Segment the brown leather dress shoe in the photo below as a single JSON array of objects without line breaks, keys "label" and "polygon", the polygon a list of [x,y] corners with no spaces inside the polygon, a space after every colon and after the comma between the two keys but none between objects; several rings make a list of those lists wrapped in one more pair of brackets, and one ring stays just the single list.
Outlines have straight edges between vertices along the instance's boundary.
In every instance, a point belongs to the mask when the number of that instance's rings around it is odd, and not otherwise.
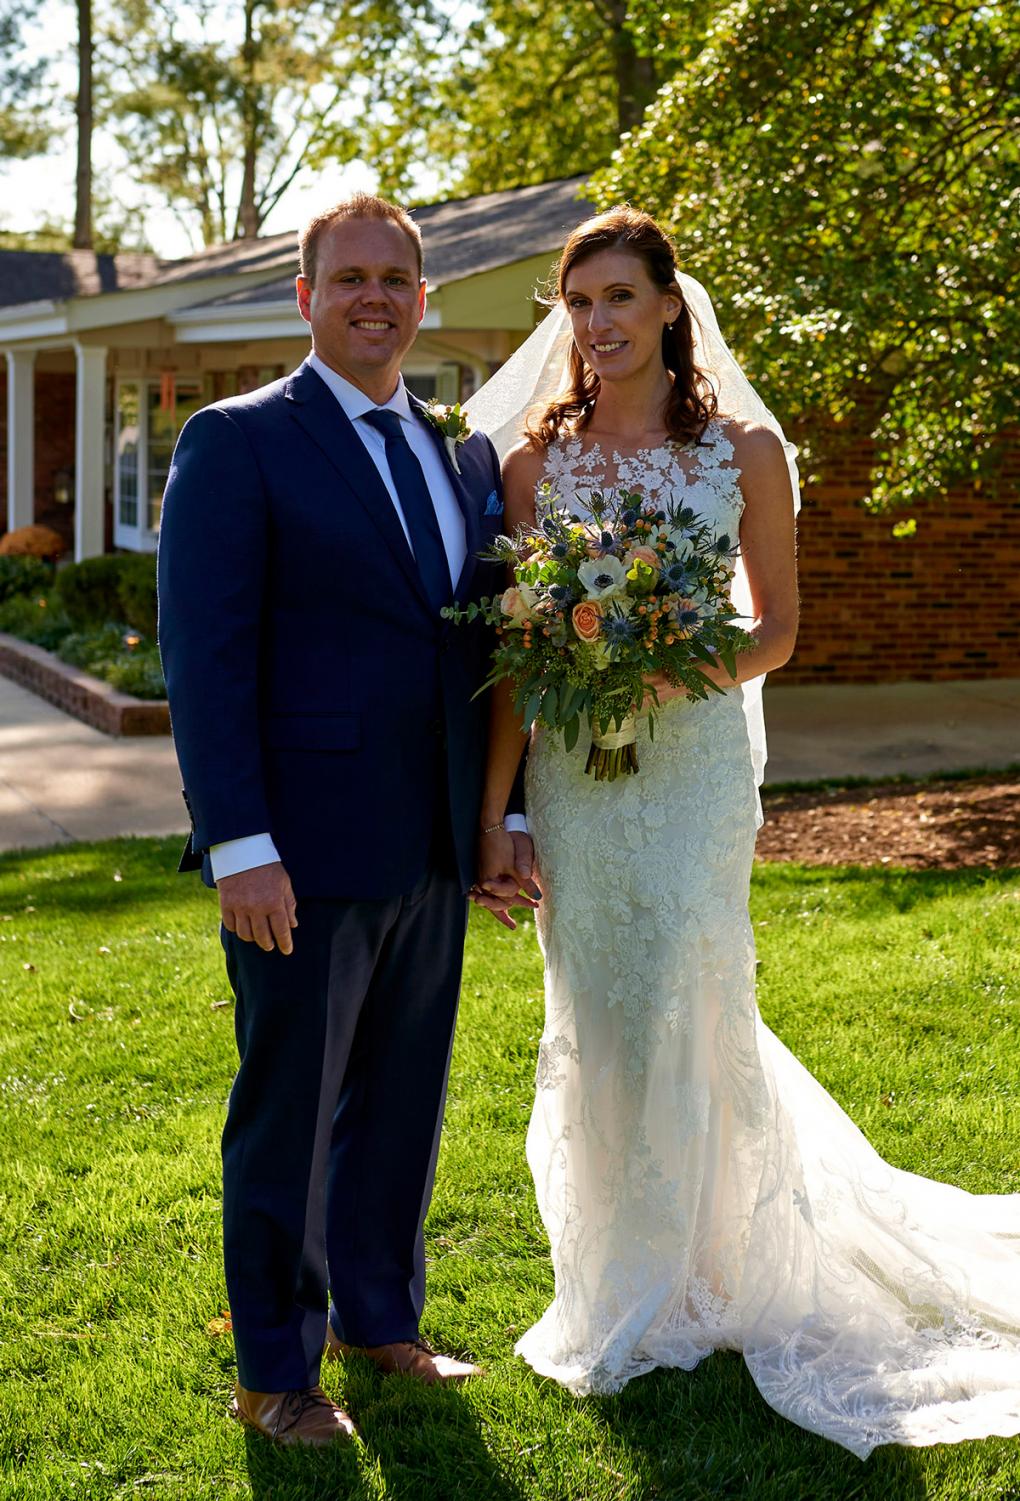
[{"label": "brown leather dress shoe", "polygon": [[460,1382],[483,1373],[480,1367],[436,1352],[423,1340],[395,1342],[376,1347],[360,1347],[344,1344],[338,1339],[331,1326],[327,1326],[325,1358],[334,1360],[354,1354],[369,1360],[383,1374],[399,1373],[412,1376],[426,1384],[438,1384],[446,1382]]},{"label": "brown leather dress shoe", "polygon": [[331,1401],[319,1387],[278,1393],[260,1393],[247,1390],[237,1384],[232,1408],[233,1414],[242,1422],[282,1445],[301,1444],[316,1447],[323,1447],[339,1440],[347,1441],[355,1435],[356,1429],[352,1419]]}]

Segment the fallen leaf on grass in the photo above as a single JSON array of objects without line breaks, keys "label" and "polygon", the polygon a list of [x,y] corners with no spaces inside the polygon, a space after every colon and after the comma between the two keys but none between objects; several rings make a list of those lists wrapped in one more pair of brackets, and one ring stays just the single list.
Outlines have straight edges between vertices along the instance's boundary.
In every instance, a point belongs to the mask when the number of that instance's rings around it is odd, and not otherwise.
[{"label": "fallen leaf on grass", "polygon": [[36,968],[33,964],[27,962],[23,964],[23,969],[28,972],[35,972]]},{"label": "fallen leaf on grass", "polygon": [[100,954],[110,954],[111,950],[108,946],[105,945],[98,947],[97,952]]},{"label": "fallen leaf on grass", "polygon": [[206,1332],[215,1337],[232,1332],[232,1321],[229,1310],[224,1310],[221,1316],[211,1319],[206,1326]]},{"label": "fallen leaf on grass", "polygon": [[210,1009],[220,1009],[228,1007],[232,1004],[232,1000],[228,999],[220,1000],[210,1003]]}]

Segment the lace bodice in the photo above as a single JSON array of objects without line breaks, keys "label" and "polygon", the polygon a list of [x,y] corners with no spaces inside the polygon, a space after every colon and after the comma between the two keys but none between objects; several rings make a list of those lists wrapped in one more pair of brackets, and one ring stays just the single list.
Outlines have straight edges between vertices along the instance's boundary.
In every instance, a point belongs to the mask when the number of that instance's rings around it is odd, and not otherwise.
[{"label": "lace bodice", "polygon": [[[722,419],[710,421],[700,445],[681,445],[670,442],[625,456],[616,450],[606,453],[599,442],[589,443],[583,435],[560,439],[549,446],[536,501],[539,510],[556,497],[571,509],[583,508],[592,492],[623,489],[637,491],[650,500],[682,502],[713,527],[717,535],[725,532],[736,539],[744,503],[740,483],[740,471],[734,462],[734,447]],[[551,486],[548,500],[541,489],[547,483]]]}]

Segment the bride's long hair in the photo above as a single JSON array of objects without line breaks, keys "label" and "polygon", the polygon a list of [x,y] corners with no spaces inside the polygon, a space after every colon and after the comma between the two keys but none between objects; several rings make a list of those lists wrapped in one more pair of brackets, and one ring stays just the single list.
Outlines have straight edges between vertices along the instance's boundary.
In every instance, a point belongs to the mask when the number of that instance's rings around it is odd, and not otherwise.
[{"label": "bride's long hair", "polygon": [[[581,262],[606,249],[620,249],[641,258],[652,282],[663,292],[671,292],[681,300],[681,310],[674,322],[662,328],[662,360],[673,377],[662,420],[670,437],[682,443],[699,442],[717,409],[715,394],[707,378],[694,362],[692,319],[676,277],[676,251],[670,239],[651,216],[622,204],[582,222],[570,235],[562,253],[556,276],[557,297],[564,300],[568,273]],[[548,447],[564,429],[581,433],[591,420],[601,381],[571,342],[565,386],[548,406],[530,415],[525,433],[535,447]]]}]

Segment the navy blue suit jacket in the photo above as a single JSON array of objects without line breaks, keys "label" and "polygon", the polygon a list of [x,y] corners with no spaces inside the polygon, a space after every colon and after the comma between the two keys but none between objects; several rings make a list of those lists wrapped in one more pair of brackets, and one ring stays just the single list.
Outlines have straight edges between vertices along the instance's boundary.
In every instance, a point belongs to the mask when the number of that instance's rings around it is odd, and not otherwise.
[{"label": "navy blue suit jacket", "polygon": [[[432,613],[392,501],[366,449],[324,381],[305,363],[293,375],[250,394],[205,407],[186,423],[175,450],[164,500],[159,545],[160,640],[175,742],[193,827],[183,867],[201,865],[209,883],[208,846],[268,830],[299,896],[365,899],[388,898],[412,890],[433,856],[436,819],[449,819],[460,880],[465,890],[473,879],[478,812],[484,768],[487,697],[473,698],[486,673],[493,639],[481,624],[451,626]],[[462,604],[502,588],[502,569],[477,557],[502,527],[498,460],[487,438],[477,433],[458,447],[459,475],[449,463],[441,437],[429,423],[464,515],[468,556],[454,595]]]}]

